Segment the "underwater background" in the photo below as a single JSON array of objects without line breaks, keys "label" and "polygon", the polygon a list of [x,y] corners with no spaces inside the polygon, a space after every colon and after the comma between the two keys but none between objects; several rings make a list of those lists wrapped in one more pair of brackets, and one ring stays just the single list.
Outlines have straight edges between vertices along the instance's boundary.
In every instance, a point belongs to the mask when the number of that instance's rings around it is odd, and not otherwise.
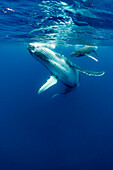
[{"label": "underwater background", "polygon": [[[113,4],[111,0],[105,0],[101,1],[93,0],[62,0],[64,1],[56,0],[15,0],[5,0],[0,3],[0,170],[61,170],[109,170],[113,170]],[[47,80],[51,75],[49,71],[29,54],[27,47],[30,42],[35,42],[49,44],[54,47],[53,51],[63,54],[77,65],[93,71],[105,71],[104,75],[100,77],[96,77],[90,76],[80,73],[80,86],[73,91],[65,95],[59,95],[52,99],[50,98],[55,94],[61,92],[66,88],[60,81],[55,85],[40,95],[37,94],[38,90]],[[70,53],[77,49],[79,45],[87,45],[98,46],[97,53],[98,63],[85,56],[80,58],[70,58]]]}]

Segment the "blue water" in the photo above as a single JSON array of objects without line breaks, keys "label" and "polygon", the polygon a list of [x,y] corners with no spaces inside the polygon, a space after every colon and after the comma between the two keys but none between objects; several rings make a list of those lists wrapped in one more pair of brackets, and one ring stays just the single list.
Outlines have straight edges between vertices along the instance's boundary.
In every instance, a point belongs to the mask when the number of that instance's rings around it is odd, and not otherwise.
[{"label": "blue water", "polygon": [[[100,2],[96,0],[62,1],[47,1],[35,0],[29,1],[25,0],[21,1],[6,0],[0,3],[0,170],[87,170],[113,170],[113,82],[112,80],[113,74],[113,8],[112,1],[108,0]],[[98,46],[97,52],[99,62],[97,63],[88,57],[76,58],[71,59],[75,64],[85,68],[96,71],[106,71],[105,75],[98,77],[89,76],[82,73],[80,75],[80,86],[70,93],[66,95],[61,95],[51,99],[51,96],[64,90],[64,86],[60,81],[41,95],[37,95],[37,91],[46,81],[50,76],[49,71],[45,68],[32,57],[27,50],[27,46],[29,42],[51,43],[55,45],[54,51],[59,52],[69,58],[70,53],[74,51],[76,44],[87,45],[94,45]]]}]

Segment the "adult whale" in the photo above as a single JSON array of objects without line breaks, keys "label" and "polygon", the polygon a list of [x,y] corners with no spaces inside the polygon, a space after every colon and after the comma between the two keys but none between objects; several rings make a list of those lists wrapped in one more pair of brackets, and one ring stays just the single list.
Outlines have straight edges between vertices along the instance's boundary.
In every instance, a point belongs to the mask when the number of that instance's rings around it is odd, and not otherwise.
[{"label": "adult whale", "polygon": [[37,46],[36,43],[30,43],[28,47],[27,48],[32,56],[42,64],[50,71],[52,75],[43,86],[39,89],[38,94],[40,94],[44,91],[46,90],[53,85],[57,83],[57,80],[59,80],[66,86],[70,89],[71,89],[74,87],[78,86],[80,81],[79,76],[79,72],[82,72],[90,76],[90,75],[95,76],[101,76],[106,72],[95,72],[87,70],[78,66],[77,66],[68,59],[62,55],[51,50],[45,47],[41,46]]},{"label": "adult whale", "polygon": [[96,51],[97,47],[98,46],[86,46],[84,47],[83,47],[75,51],[70,54],[70,57],[78,57],[87,56],[98,62],[98,60],[94,57],[89,54],[91,53],[95,53],[97,55]]}]

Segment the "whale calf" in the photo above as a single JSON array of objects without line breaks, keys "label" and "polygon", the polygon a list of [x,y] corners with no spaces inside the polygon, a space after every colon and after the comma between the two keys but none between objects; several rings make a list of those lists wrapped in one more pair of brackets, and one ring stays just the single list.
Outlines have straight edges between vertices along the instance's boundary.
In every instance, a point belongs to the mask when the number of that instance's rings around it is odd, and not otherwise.
[{"label": "whale calf", "polygon": [[89,54],[92,53],[92,52],[96,54],[97,55],[96,51],[97,47],[98,46],[87,46],[83,47],[75,51],[70,54],[70,57],[78,57],[87,56],[91,58],[96,61],[99,61],[94,57]]},{"label": "whale calf", "polygon": [[46,90],[50,87],[57,83],[58,80],[62,82],[66,87],[72,89],[70,88],[76,87],[79,85],[80,81],[80,75],[79,77],[80,72],[82,72],[90,76],[90,75],[95,76],[101,76],[105,73],[104,71],[100,72],[95,72],[87,70],[78,66],[77,66],[67,58],[62,55],[51,50],[45,47],[37,46],[33,44],[35,43],[30,43],[28,47],[27,48],[32,56],[38,61],[42,64],[49,70],[52,75],[46,82],[38,91],[38,94],[40,94]]}]

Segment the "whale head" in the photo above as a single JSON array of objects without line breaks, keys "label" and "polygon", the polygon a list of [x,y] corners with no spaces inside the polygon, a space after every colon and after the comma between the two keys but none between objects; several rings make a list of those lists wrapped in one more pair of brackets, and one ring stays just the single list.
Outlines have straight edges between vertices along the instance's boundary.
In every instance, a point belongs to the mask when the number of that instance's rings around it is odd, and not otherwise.
[{"label": "whale head", "polygon": [[45,64],[49,62],[49,60],[51,57],[46,54],[48,53],[49,54],[50,53],[49,49],[42,46],[41,48],[41,46],[37,46],[33,43],[30,43],[28,47],[27,48],[30,53],[34,58],[40,62],[45,65]]},{"label": "whale head", "polygon": [[36,43],[30,43],[28,47],[27,48],[32,56],[38,61],[46,67],[52,74],[64,84],[69,87],[73,87],[78,85],[79,81],[79,71],[75,68],[73,63],[65,57],[62,55],[51,50],[50,49],[43,46],[38,46],[34,44]]}]

